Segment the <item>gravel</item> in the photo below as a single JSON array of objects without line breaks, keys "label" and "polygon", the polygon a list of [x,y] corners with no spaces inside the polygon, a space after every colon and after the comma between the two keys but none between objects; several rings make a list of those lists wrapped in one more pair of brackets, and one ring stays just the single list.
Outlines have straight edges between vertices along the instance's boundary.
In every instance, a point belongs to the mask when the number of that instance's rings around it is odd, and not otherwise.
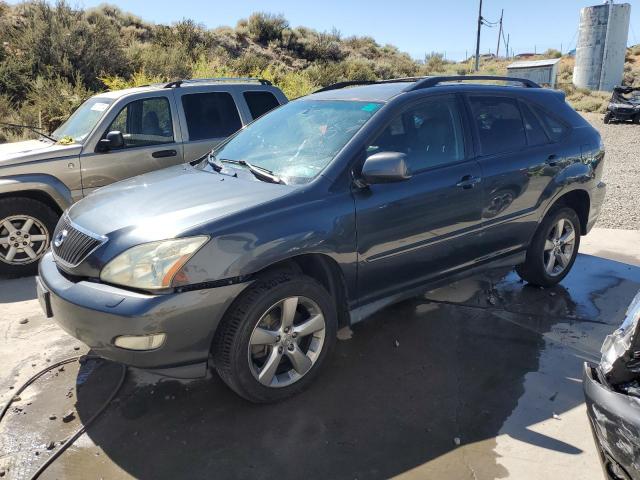
[{"label": "gravel", "polygon": [[595,227],[634,230],[640,229],[640,157],[640,126],[629,123],[609,124],[603,124],[603,115],[594,113],[583,113],[582,115],[600,132],[605,145],[606,151],[603,181],[608,185],[602,212]]}]

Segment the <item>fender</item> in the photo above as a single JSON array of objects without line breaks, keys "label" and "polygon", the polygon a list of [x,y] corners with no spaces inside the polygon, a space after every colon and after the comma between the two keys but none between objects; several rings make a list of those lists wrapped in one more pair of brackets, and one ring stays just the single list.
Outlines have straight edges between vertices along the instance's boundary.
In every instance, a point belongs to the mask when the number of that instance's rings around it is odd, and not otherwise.
[{"label": "fender", "polygon": [[590,191],[595,185],[593,171],[592,167],[583,163],[574,163],[557,174],[553,182],[549,184],[547,191],[542,195],[541,202],[543,207],[540,211],[538,221],[540,222],[560,197],[574,190],[582,190],[591,198]]},{"label": "fender", "polygon": [[36,191],[41,192],[49,196],[61,211],[66,210],[74,201],[71,192],[64,183],[54,176],[40,173],[34,174],[23,174],[0,177],[0,195],[11,193],[18,193],[28,191]]}]

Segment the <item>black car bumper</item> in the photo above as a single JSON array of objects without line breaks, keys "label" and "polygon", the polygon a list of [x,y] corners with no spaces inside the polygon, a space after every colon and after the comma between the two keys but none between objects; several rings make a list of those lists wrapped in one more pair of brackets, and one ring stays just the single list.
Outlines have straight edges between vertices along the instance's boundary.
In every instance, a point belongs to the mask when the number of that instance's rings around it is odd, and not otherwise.
[{"label": "black car bumper", "polygon": [[626,478],[636,480],[640,480],[640,399],[617,392],[601,382],[598,377],[595,365],[584,363],[583,384],[587,407],[587,411],[593,433],[605,474],[605,478],[612,479]]},{"label": "black car bumper", "polygon": [[[221,319],[230,304],[249,283],[242,283],[215,288],[160,295],[143,294],[107,285],[85,281],[73,282],[61,274],[49,253],[41,260],[37,282],[38,296],[47,317],[52,317],[65,331],[89,346],[95,354],[114,361],[145,369],[160,369],[176,376],[189,377],[204,375],[214,334]],[[119,347],[114,344],[116,338],[122,336],[145,336],[165,333],[164,343],[153,350],[132,350]]]}]

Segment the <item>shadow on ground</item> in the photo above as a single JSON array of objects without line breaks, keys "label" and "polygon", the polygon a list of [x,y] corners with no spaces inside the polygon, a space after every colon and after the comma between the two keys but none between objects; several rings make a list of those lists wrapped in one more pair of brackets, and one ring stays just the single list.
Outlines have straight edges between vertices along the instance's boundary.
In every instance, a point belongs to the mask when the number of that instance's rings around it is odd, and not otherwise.
[{"label": "shadow on ground", "polygon": [[[596,358],[602,338],[622,320],[626,306],[640,286],[640,268],[582,254],[563,285],[546,291],[520,283],[513,272],[496,272],[457,283],[386,309],[354,328],[353,338],[339,343],[323,374],[305,393],[277,405],[255,406],[234,395],[217,377],[191,382],[162,379],[132,370],[120,397],[87,433],[96,447],[74,447],[52,466],[44,478],[109,478],[125,475],[146,479],[171,478],[319,478],[343,479],[386,478],[414,469],[458,448],[456,438],[464,445],[483,441],[483,476],[499,478],[507,476],[494,451],[495,439],[525,392],[525,375],[538,371],[541,352],[560,362],[569,355],[576,360],[569,366],[575,378],[580,378],[580,361]],[[584,402],[579,384],[558,395],[542,392],[541,407],[527,413],[524,423],[508,427],[506,434],[528,443],[570,455],[580,454],[580,448],[535,432],[528,427],[549,418],[553,412],[564,412]],[[118,382],[117,368],[106,363],[83,376],[99,375],[100,380],[77,389],[76,406],[80,421],[90,418],[105,397],[104,388]]]}]

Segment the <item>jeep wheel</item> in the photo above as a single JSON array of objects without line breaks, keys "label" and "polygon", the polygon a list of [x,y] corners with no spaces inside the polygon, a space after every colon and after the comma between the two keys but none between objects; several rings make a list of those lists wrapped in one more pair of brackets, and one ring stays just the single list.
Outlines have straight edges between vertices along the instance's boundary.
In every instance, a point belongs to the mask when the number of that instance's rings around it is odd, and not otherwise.
[{"label": "jeep wheel", "polygon": [[49,248],[51,236],[58,220],[58,215],[48,206],[38,201],[28,198],[5,198],[0,200],[0,274],[7,275],[30,275],[36,273],[38,261]]},{"label": "jeep wheel", "polygon": [[318,283],[310,277],[289,272],[277,272],[257,281],[233,303],[219,327],[213,347],[214,365],[223,381],[239,395],[252,402],[263,403],[278,401],[295,394],[307,387],[313,380],[335,342],[337,323],[334,303],[327,291]]},{"label": "jeep wheel", "polygon": [[552,209],[540,224],[527,251],[525,263],[516,267],[516,271],[521,278],[531,284],[545,287],[549,287],[557,284],[568,274],[575,261],[579,247],[581,230],[579,219],[576,213],[572,208],[560,206]]}]

